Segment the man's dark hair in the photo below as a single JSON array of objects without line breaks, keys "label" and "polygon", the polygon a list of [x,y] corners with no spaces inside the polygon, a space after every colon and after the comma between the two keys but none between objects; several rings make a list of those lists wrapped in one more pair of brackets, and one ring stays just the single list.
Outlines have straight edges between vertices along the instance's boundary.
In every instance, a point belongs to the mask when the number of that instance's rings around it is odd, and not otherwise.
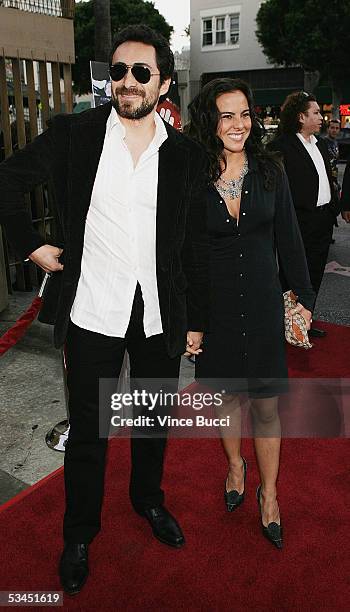
[{"label": "man's dark hair", "polygon": [[313,95],[303,91],[297,91],[299,92],[294,92],[287,96],[287,97],[281,108],[279,129],[280,133],[290,134],[294,134],[300,131],[302,127],[299,117],[300,113],[306,113],[309,108],[311,102],[316,102],[317,100]]},{"label": "man's dark hair", "polygon": [[167,79],[172,77],[174,70],[174,57],[169,44],[165,37],[149,27],[142,24],[128,26],[119,31],[114,41],[110,54],[109,63],[112,64],[112,58],[117,48],[122,44],[129,41],[144,43],[144,44],[152,46],[155,48],[157,66],[160,73],[160,82],[161,84]]},{"label": "man's dark hair", "polygon": [[328,126],[328,128],[331,123],[336,123],[338,125],[342,124],[341,123],[341,121],[339,119],[335,118],[331,118],[329,121]]}]

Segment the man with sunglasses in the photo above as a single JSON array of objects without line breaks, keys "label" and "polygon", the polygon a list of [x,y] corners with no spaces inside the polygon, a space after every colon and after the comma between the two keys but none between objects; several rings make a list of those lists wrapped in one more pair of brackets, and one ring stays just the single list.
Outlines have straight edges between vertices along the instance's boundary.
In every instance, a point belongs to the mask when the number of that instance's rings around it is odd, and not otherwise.
[{"label": "man with sunglasses", "polygon": [[[69,399],[70,431],[65,456],[66,509],[63,528],[65,545],[60,564],[60,575],[63,588],[69,594],[79,593],[88,576],[88,545],[99,531],[107,439],[99,436],[99,380],[118,377],[126,348],[129,354],[132,380],[161,381],[177,380],[181,353],[196,354],[201,350],[202,331],[206,325],[207,273],[207,243],[204,204],[206,159],[200,147],[162,121],[156,112],[159,97],[168,91],[174,67],[173,55],[166,40],[148,27],[140,25],[127,27],[119,33],[112,49],[110,67],[112,102],[77,115],[57,115],[44,133],[0,166],[0,217],[9,238],[23,257],[28,257],[44,270],[54,273],[50,291],[59,283],[54,337],[57,348],[65,342]],[[167,430],[159,427],[155,435],[144,428],[134,432],[131,441],[132,462],[130,496],[134,509],[151,524],[153,534],[162,542],[177,548],[185,543],[179,524],[163,505],[164,495],[161,485]],[[50,179],[57,207],[58,235],[63,248],[49,245],[33,229],[24,205],[24,193]]]}]

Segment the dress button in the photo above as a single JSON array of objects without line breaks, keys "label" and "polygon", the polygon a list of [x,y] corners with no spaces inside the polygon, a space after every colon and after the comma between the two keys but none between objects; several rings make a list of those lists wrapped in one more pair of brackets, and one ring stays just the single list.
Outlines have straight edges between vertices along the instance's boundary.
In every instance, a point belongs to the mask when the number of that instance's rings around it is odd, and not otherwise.
[{"label": "dress button", "polygon": [[248,190],[244,190],[246,191],[243,193],[248,194],[249,193]]},{"label": "dress button", "polygon": [[241,235],[240,233],[237,234],[239,238]]},{"label": "dress button", "polygon": [[246,332],[242,332],[242,336],[246,336]]},{"label": "dress button", "polygon": [[242,293],[241,292],[240,297],[243,297],[245,295]]},{"label": "dress button", "polygon": [[227,219],[226,218],[226,222],[229,222],[231,220]]},{"label": "dress button", "polygon": [[243,253],[240,253],[240,257],[242,258],[243,257]]},{"label": "dress button", "polygon": [[242,213],[244,217],[246,214],[245,212]]},{"label": "dress button", "polygon": [[223,203],[223,200],[220,200],[220,203]]},{"label": "dress button", "polygon": [[240,273],[240,277],[243,277],[243,273]]},{"label": "dress button", "polygon": [[245,315],[245,313],[241,313],[241,317],[244,317]]}]

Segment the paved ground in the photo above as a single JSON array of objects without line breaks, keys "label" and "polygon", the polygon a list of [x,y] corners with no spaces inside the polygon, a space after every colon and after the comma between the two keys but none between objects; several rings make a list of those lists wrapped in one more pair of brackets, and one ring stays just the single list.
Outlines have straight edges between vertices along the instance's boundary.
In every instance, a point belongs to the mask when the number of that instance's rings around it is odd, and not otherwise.
[{"label": "paved ground", "polygon": [[[66,414],[60,353],[52,347],[52,327],[34,322],[23,339],[0,359],[0,504],[24,487],[35,482],[62,465],[63,455],[49,449],[45,442],[45,434],[52,425],[64,419]],[[0,336],[7,330],[33,300],[35,294],[16,292],[10,299],[10,307],[0,314]]]},{"label": "paved ground", "polygon": [[[0,359],[0,504],[62,465],[63,461],[63,454],[49,449],[45,442],[45,434],[52,426],[66,417],[61,358],[60,351],[55,350],[52,345],[52,328],[36,321],[19,344]],[[330,249],[328,269],[323,281],[314,318],[340,324],[350,325],[350,227],[340,220],[340,226],[334,230],[335,243]],[[7,330],[32,301],[35,293],[15,293],[10,299],[10,307],[0,314],[0,336]],[[180,388],[184,387],[193,380],[193,366],[184,358],[181,369]]]}]

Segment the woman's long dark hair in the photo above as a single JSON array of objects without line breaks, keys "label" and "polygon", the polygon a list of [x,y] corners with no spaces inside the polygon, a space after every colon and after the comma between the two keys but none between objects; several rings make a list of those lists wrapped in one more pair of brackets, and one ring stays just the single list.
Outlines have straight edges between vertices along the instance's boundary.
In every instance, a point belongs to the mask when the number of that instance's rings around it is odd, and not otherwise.
[{"label": "woman's long dark hair", "polygon": [[252,125],[250,134],[245,144],[245,150],[256,158],[264,176],[264,186],[268,191],[274,188],[276,171],[282,167],[278,155],[266,150],[262,142],[265,130],[263,125],[255,113],[252,92],[248,84],[244,80],[227,78],[218,78],[207,83],[189,105],[190,120],[184,130],[187,135],[203,145],[209,156],[209,174],[210,182],[216,182],[226,167],[226,162],[223,142],[217,134],[217,130],[220,117],[216,102],[219,95],[236,91],[241,91],[247,99]]}]

